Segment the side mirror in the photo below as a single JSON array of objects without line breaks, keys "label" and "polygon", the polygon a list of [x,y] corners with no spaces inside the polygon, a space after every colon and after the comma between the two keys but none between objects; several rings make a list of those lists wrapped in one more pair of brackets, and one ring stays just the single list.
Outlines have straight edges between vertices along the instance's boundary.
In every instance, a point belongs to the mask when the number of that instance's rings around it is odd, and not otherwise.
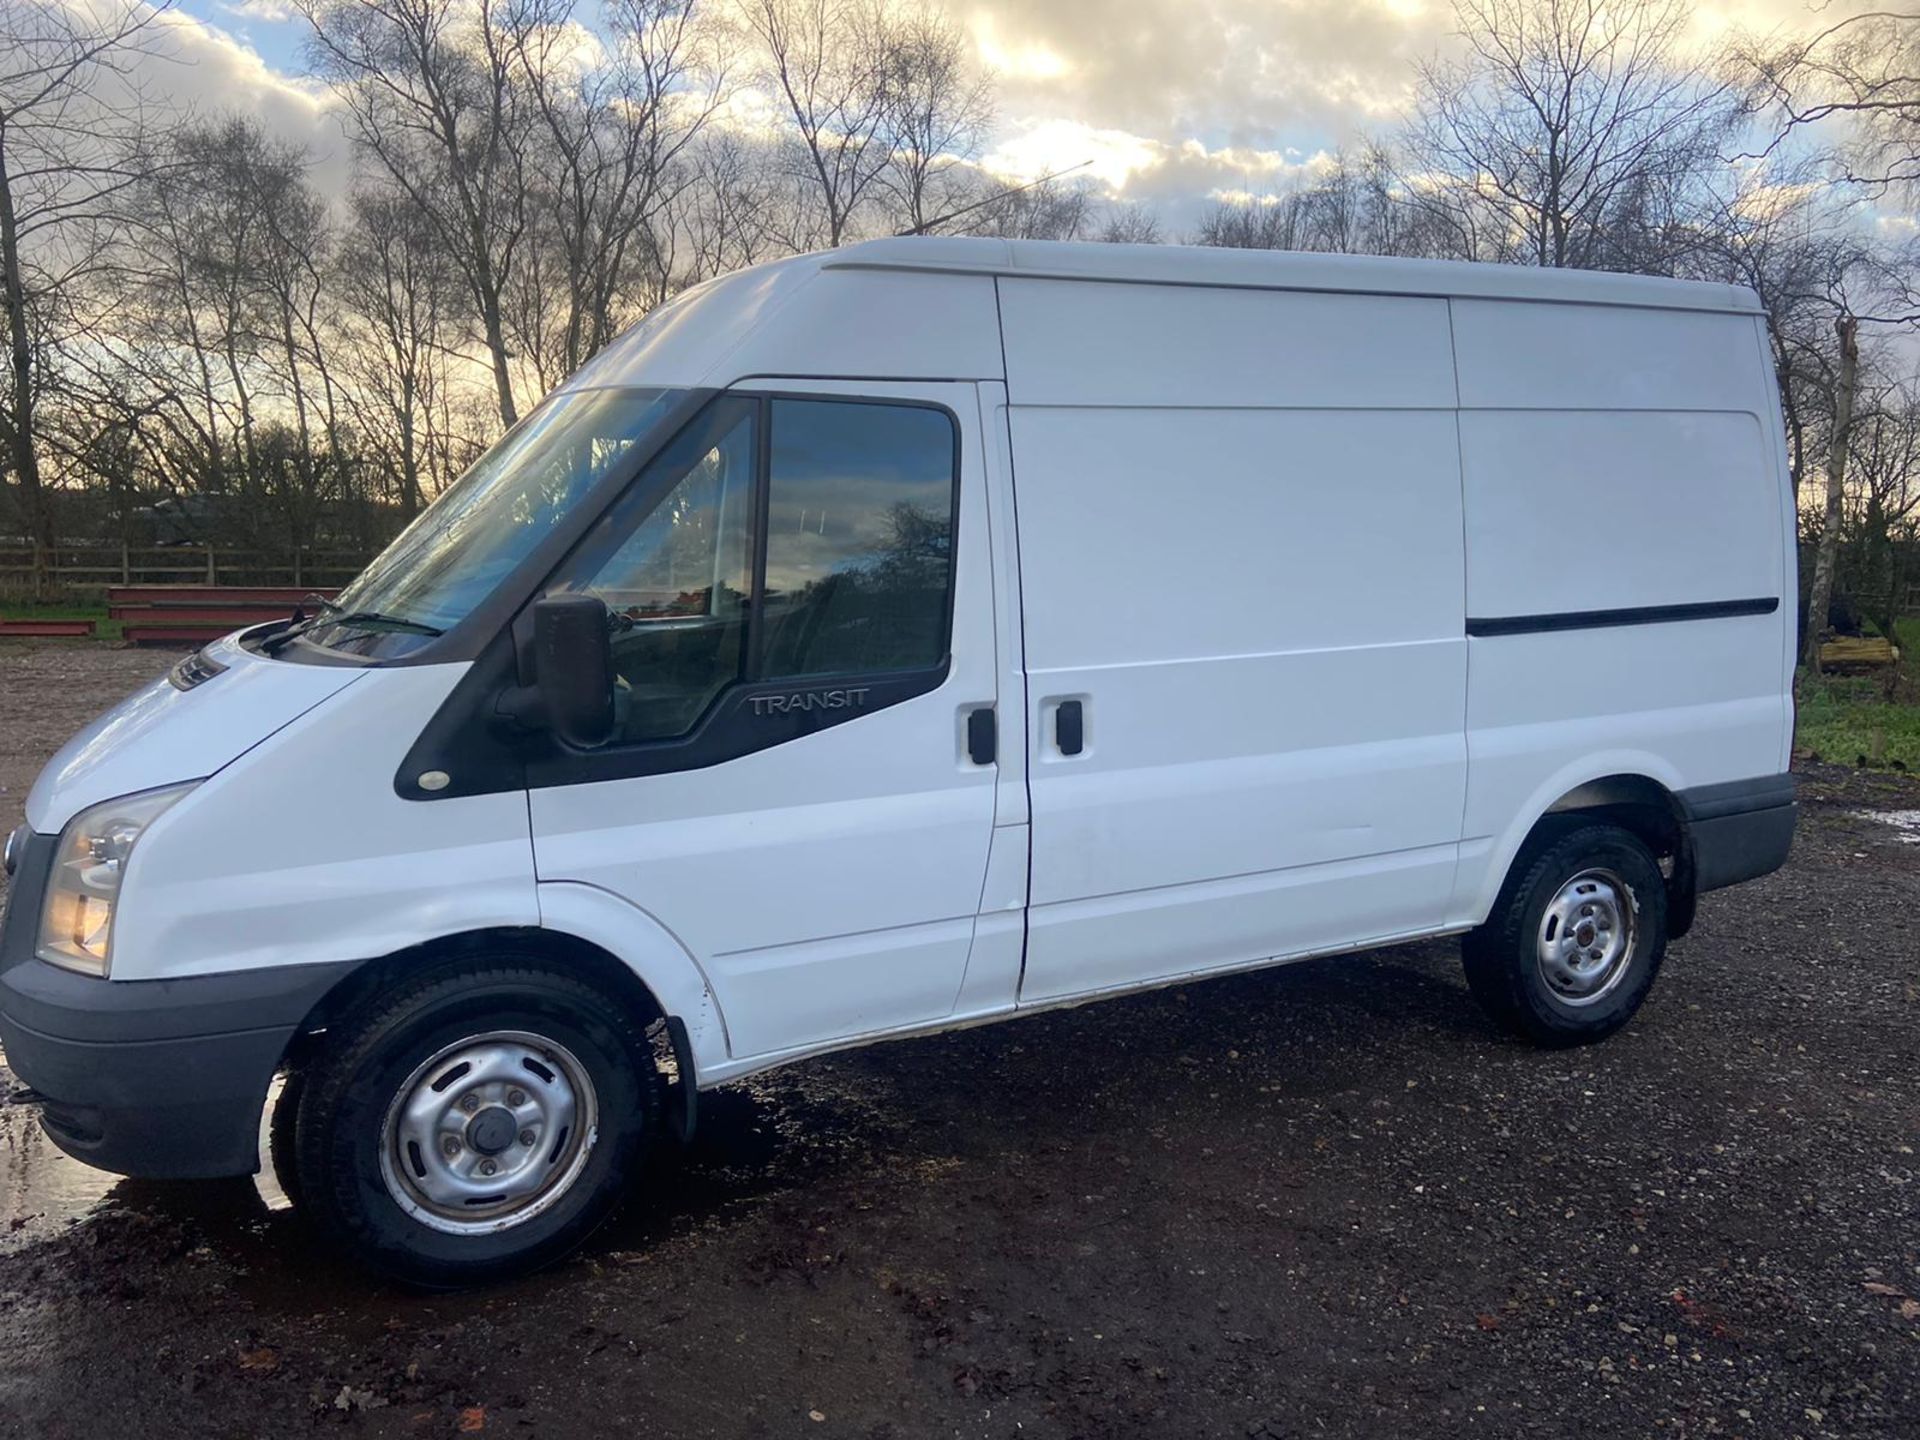
[{"label": "side mirror", "polygon": [[607,606],[600,599],[588,595],[566,594],[543,598],[533,606],[533,652],[534,686],[531,691],[511,692],[502,707],[523,723],[542,725],[572,747],[591,749],[607,743],[614,731],[614,677]]}]

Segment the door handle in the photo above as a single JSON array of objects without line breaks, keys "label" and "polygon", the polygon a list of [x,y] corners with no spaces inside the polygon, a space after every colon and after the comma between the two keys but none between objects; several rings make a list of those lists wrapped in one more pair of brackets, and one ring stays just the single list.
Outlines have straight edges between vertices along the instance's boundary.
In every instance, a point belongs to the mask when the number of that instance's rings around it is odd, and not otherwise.
[{"label": "door handle", "polygon": [[1084,748],[1084,722],[1082,702],[1076,699],[1060,702],[1055,711],[1055,744],[1061,755],[1074,756],[1081,754]]},{"label": "door handle", "polygon": [[966,734],[968,756],[974,765],[985,766],[995,763],[997,751],[997,726],[995,709],[989,706],[973,710],[967,717]]}]

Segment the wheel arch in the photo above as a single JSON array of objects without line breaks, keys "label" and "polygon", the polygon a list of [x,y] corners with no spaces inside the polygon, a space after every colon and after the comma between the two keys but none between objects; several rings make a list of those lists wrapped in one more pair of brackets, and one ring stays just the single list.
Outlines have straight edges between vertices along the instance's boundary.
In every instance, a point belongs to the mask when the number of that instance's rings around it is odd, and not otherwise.
[{"label": "wheel arch", "polygon": [[1691,926],[1696,897],[1685,813],[1676,797],[1679,777],[1652,756],[1611,757],[1611,763],[1592,763],[1571,772],[1562,772],[1540,786],[1501,838],[1474,905],[1474,923],[1484,922],[1532,841],[1545,827],[1561,825],[1572,819],[1587,819],[1616,825],[1639,838],[1651,850],[1667,878],[1669,938],[1679,938]]},{"label": "wheel arch", "polygon": [[[426,965],[449,959],[477,958],[504,948],[543,954],[592,979],[652,1021],[665,1020],[681,1080],[692,1079],[729,1057],[723,1018],[702,970],[675,938],[644,912],[593,886],[561,882],[540,885],[542,923],[537,926],[490,926],[441,935],[358,964],[317,999],[297,1029],[286,1053],[286,1063],[298,1065],[303,1049],[337,1019]],[[689,1105],[695,1086],[685,1086]]]},{"label": "wheel arch", "polygon": [[1645,842],[1658,858],[1669,858],[1678,853],[1684,839],[1685,818],[1672,790],[1649,776],[1637,774],[1614,774],[1593,779],[1572,789],[1548,806],[1543,816],[1582,814],[1604,819],[1629,831]]}]

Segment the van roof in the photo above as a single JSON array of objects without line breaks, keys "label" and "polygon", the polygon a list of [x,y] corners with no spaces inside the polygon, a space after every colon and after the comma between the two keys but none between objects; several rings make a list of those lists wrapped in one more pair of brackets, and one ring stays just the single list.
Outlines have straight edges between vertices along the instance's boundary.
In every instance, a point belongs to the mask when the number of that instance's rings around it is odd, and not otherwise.
[{"label": "van roof", "polygon": [[1759,297],[1745,286],[1603,272],[1450,261],[1175,245],[1132,245],[944,236],[887,238],[858,243],[812,257],[822,269],[884,269],[1135,283],[1544,301],[1746,313],[1760,313]]}]

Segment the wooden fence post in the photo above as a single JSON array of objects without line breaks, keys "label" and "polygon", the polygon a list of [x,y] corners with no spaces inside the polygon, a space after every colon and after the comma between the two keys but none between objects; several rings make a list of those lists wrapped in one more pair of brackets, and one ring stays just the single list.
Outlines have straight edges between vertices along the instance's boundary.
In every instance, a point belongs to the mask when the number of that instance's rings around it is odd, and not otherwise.
[{"label": "wooden fence post", "polygon": [[210,586],[217,584],[216,564],[214,547],[210,543],[206,548],[206,554],[207,576],[206,583]]},{"label": "wooden fence post", "polygon": [[131,585],[130,554],[130,548],[124,538],[121,545],[121,584],[126,585]]},{"label": "wooden fence post", "polygon": [[296,544],[293,551],[293,584],[297,589],[302,583],[302,568],[303,546]]}]

